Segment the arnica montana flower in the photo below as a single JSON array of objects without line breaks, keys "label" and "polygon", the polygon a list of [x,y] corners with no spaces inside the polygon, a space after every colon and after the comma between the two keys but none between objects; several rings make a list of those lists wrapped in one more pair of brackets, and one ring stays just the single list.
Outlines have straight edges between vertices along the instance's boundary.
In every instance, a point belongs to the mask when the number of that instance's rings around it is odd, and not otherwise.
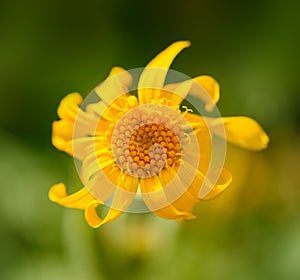
[{"label": "arnica montana flower", "polygon": [[[231,173],[221,166],[212,170],[212,163],[213,152],[212,137],[223,139],[243,148],[258,151],[267,147],[269,138],[257,122],[247,117],[205,117],[195,113],[181,102],[189,95],[198,97],[207,112],[212,111],[219,98],[219,85],[212,77],[204,75],[171,84],[165,84],[166,77],[173,59],[183,50],[191,44],[187,41],[178,41],[169,46],[150,61],[139,77],[136,93],[129,89],[133,82],[133,77],[130,72],[118,67],[114,67],[105,81],[94,89],[99,99],[90,104],[83,104],[83,100],[79,93],[68,94],[61,102],[58,108],[59,121],[53,121],[52,142],[56,148],[69,154],[80,162],[79,172],[84,188],[68,196],[64,183],[55,184],[49,191],[49,199],[63,206],[85,210],[85,219],[90,226],[96,228],[117,218],[138,200],[143,202],[147,209],[164,218],[181,220],[195,218],[191,212],[196,202],[216,197],[228,187],[232,180]],[[102,216],[96,208],[101,205],[109,206],[107,213]]]}]

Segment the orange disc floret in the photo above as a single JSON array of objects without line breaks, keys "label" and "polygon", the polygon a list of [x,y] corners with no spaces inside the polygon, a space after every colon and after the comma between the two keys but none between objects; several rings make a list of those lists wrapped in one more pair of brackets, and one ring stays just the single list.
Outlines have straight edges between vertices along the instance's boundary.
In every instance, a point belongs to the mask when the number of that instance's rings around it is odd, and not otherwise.
[{"label": "orange disc floret", "polygon": [[[176,124],[176,120],[171,126],[168,124],[169,120],[163,113],[156,110],[155,112],[149,112],[142,110],[136,110],[126,115],[118,121],[113,131],[111,141],[111,146],[115,161],[121,168],[125,172],[131,175],[139,177],[150,177],[158,173],[163,168],[167,166],[171,166],[180,159],[180,149],[181,151],[180,138],[184,133],[178,128],[180,124]],[[172,131],[173,127],[176,127],[177,134]]]}]

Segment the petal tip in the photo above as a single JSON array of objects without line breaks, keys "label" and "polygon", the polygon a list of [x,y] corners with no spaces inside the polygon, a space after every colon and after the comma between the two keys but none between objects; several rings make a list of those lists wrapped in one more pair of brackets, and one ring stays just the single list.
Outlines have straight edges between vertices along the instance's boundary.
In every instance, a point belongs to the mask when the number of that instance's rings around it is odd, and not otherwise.
[{"label": "petal tip", "polygon": [[266,134],[265,134],[261,136],[262,145],[262,149],[266,149],[268,146],[270,142],[270,139],[268,135]]},{"label": "petal tip", "polygon": [[53,185],[50,189],[48,193],[48,197],[51,201],[55,202],[61,198],[65,197],[67,196],[66,187],[63,183],[60,183]]},{"label": "petal tip", "polygon": [[61,101],[57,109],[57,113],[60,119],[75,119],[78,110],[83,100],[82,96],[77,92],[73,92],[65,96]]},{"label": "petal tip", "polygon": [[184,212],[180,218],[183,218],[185,220],[191,220],[196,219],[196,216],[191,213],[187,212]]},{"label": "petal tip", "polygon": [[183,40],[185,41],[181,41],[184,43],[185,47],[190,47],[191,45],[191,41],[189,40]]},{"label": "petal tip", "polygon": [[171,47],[173,45],[175,46],[176,45],[182,49],[187,48],[191,46],[191,41],[189,40],[179,40],[181,41],[177,41],[172,44],[171,43]]},{"label": "petal tip", "polygon": [[259,151],[267,149],[269,145],[270,139],[269,137],[263,129],[261,128],[262,131],[260,133],[259,141],[257,141],[257,145],[256,149],[252,149],[255,151]]}]

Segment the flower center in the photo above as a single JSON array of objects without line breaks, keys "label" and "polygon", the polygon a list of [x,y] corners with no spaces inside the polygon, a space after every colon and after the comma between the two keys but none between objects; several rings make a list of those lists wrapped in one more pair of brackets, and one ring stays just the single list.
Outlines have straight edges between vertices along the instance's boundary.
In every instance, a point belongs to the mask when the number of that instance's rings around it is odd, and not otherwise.
[{"label": "flower center", "polygon": [[184,135],[180,128],[180,122],[175,119],[174,114],[179,114],[173,110],[167,113],[164,107],[159,106],[151,104],[151,105],[140,106],[126,113],[117,123],[113,131],[111,141],[112,152],[116,162],[122,170],[130,175],[138,177],[150,177],[156,174],[166,166],[171,166],[180,159],[180,155],[181,147],[180,140]]}]

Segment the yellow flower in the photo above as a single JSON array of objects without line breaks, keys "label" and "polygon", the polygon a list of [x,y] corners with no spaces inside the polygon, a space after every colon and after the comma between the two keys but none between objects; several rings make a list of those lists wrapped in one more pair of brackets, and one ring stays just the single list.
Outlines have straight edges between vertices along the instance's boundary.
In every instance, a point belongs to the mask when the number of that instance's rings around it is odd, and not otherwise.
[{"label": "yellow flower", "polygon": [[[83,107],[82,97],[77,93],[68,94],[61,102],[58,108],[59,121],[54,121],[52,129],[52,143],[56,148],[69,154],[80,161],[79,171],[84,187],[76,193],[68,195],[64,183],[55,184],[49,191],[49,199],[63,206],[85,210],[85,218],[90,226],[96,228],[117,218],[128,209],[134,201],[143,202],[149,210],[161,217],[169,219],[190,219],[195,218],[191,212],[196,201],[214,198],[226,189],[232,181],[231,173],[220,166],[214,169],[211,163],[214,156],[212,141],[213,134],[245,149],[258,151],[267,147],[269,138],[257,122],[247,117],[204,117],[194,113],[185,106],[180,105],[189,94],[203,101],[205,110],[210,113],[219,99],[219,84],[211,77],[203,75],[180,82],[165,85],[166,76],[173,60],[182,50],[191,44],[187,41],[177,41],[157,55],[144,69],[138,81],[136,96],[129,89],[133,81],[131,73],[119,67],[114,67],[106,80],[95,89],[96,94],[101,99]],[[110,205],[109,210],[103,218],[99,217],[95,207],[100,205]]]}]

